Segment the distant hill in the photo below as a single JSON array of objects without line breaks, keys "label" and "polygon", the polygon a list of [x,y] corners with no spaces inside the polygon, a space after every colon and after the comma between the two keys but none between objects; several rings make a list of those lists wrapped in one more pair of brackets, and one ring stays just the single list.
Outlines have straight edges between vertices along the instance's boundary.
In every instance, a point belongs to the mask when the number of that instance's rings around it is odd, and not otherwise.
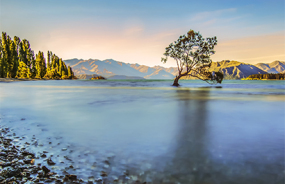
[{"label": "distant hill", "polygon": [[[71,66],[75,75],[80,75],[85,74],[89,75],[94,74],[101,75],[107,78],[116,75],[122,75],[126,76],[139,77],[151,79],[172,79],[176,76],[164,70],[168,70],[170,69],[158,66],[156,67],[151,67],[143,65],[136,64],[132,64],[116,61],[112,59],[103,60],[103,61],[95,59],[84,60],[82,59],[68,59],[70,60],[65,60],[65,63],[69,66]],[[171,70],[173,72],[172,68]]]},{"label": "distant hill", "polygon": [[[114,79],[128,79],[135,78],[142,79],[140,78],[151,79],[173,79],[178,73],[177,67],[164,68],[166,67],[158,66],[150,67],[145,65],[133,64],[116,61],[112,59],[101,60],[95,59],[84,60],[82,59],[70,59],[63,61],[69,66],[71,66],[75,74],[79,79],[85,76],[82,74],[88,75],[92,75],[94,74],[103,76],[107,78]],[[253,74],[279,73],[285,72],[285,62],[279,61],[275,61],[271,63],[261,63],[254,65],[244,63],[236,61],[223,60],[219,62],[213,62],[209,70],[212,71],[222,71],[225,75],[225,79],[236,79],[245,78]],[[190,77],[184,77],[181,79],[193,79]]]},{"label": "distant hill", "polygon": [[75,76],[79,79],[89,79],[100,76],[95,74],[90,75],[84,74],[79,74],[81,75],[77,75]]},{"label": "distant hill", "polygon": [[[222,60],[224,61],[217,62],[213,62],[210,68],[209,67],[209,71],[218,71],[223,73],[224,75],[224,79],[236,79],[245,78],[253,74],[264,74],[268,73],[260,69],[253,65],[240,62],[236,61]],[[185,76],[187,77],[183,77],[180,79],[194,79],[193,77]]]},{"label": "distant hill", "polygon": [[238,78],[245,78],[253,74],[264,74],[268,73],[259,68],[253,65],[249,64],[243,63],[236,61],[222,60],[224,61],[218,62],[213,62],[209,70],[210,71],[219,71],[223,73],[224,73],[225,78],[231,79]]},{"label": "distant hill", "polygon": [[275,61],[271,63],[261,63],[255,64],[255,66],[269,73],[284,73],[285,71],[285,62],[283,61]]},{"label": "distant hill", "polygon": [[133,76],[118,75],[113,75],[113,76],[108,77],[108,79],[140,79],[144,80],[146,78]]},{"label": "distant hill", "polygon": [[143,78],[150,79],[173,79],[175,76],[161,68],[160,69],[156,69],[154,72],[149,75],[148,75]]}]

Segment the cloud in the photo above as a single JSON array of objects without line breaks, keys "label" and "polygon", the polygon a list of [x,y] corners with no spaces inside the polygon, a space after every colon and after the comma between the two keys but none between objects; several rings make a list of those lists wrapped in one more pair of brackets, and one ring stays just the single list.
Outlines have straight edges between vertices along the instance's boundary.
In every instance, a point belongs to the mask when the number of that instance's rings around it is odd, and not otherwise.
[{"label": "cloud", "polygon": [[199,13],[198,13],[191,18],[190,20],[193,21],[200,21],[208,19],[210,19],[226,14],[236,12],[237,9],[235,8],[231,8],[227,9],[224,9],[212,11],[207,11]]}]

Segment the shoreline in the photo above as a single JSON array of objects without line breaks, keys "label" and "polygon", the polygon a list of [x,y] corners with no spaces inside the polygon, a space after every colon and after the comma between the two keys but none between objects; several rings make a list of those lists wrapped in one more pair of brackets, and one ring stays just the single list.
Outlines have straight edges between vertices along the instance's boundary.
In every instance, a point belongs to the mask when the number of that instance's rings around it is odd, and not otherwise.
[{"label": "shoreline", "polygon": [[8,82],[6,83],[12,82],[27,81],[40,81],[55,80],[79,80],[77,79],[25,79],[11,78],[0,78],[0,82]]},{"label": "shoreline", "polygon": [[239,80],[254,80],[265,81],[269,80],[270,81],[284,81],[285,79],[250,79],[244,78],[246,79],[243,78]]},{"label": "shoreline", "polygon": [[[78,161],[81,159],[89,160],[87,156],[92,153],[85,152],[78,158],[72,156],[73,150],[76,149],[67,142],[63,141],[63,137],[52,137],[48,134],[45,135],[48,137],[42,137],[36,134],[32,133],[38,129],[42,131],[49,131],[38,124],[26,124],[26,118],[21,118],[19,121],[25,124],[23,127],[27,126],[28,130],[31,130],[30,134],[25,133],[23,134],[16,129],[17,126],[10,126],[7,124],[0,124],[0,184],[5,183],[15,183],[19,184],[26,183],[37,183],[41,184],[48,183],[62,184],[77,183],[89,184],[102,183],[124,183],[128,184],[132,183],[141,184],[146,184],[150,182],[142,182],[139,178],[133,180],[127,171],[121,170],[119,175],[114,175],[110,173],[113,166],[112,162],[113,156],[97,157],[92,167],[99,168],[88,174],[87,169],[89,168],[82,168],[78,167]],[[100,167],[101,163],[97,160],[101,160],[104,167]],[[4,119],[0,115],[0,122]],[[85,170],[84,175],[84,177],[81,172]],[[62,146],[67,143],[69,145]]]},{"label": "shoreline", "polygon": [[25,81],[32,81],[45,80],[43,79],[23,79],[9,78],[0,78],[0,82],[10,82]]},{"label": "shoreline", "polygon": [[[28,182],[43,183],[50,182],[59,183],[71,182],[74,183],[80,183],[85,182],[81,179],[78,179],[76,175],[72,174],[68,174],[64,176],[51,171],[48,167],[57,164],[52,161],[51,157],[47,159],[47,164],[36,163],[36,161],[44,158],[46,158],[45,151],[38,156],[37,154],[27,151],[25,147],[20,148],[20,146],[15,144],[15,142],[18,142],[18,139],[23,139],[26,137],[17,137],[15,133],[11,134],[12,132],[10,128],[0,125],[0,183],[24,183]],[[31,145],[33,143],[26,142],[27,145]]]}]

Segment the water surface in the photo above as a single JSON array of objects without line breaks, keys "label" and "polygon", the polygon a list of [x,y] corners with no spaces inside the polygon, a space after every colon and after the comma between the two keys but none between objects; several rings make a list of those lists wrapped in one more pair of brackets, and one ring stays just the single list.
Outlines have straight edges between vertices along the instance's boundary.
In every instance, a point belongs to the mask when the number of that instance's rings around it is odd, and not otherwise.
[{"label": "water surface", "polygon": [[[14,128],[17,133],[30,137],[36,134],[42,147],[38,147],[39,150],[47,150],[54,155],[54,160],[60,162],[66,154],[71,158],[76,169],[68,171],[84,178],[92,176],[100,178],[100,171],[108,172],[109,177],[118,178],[127,183],[138,179],[152,183],[284,183],[284,159],[285,85],[285,81],[226,81],[221,85],[215,86],[199,81],[181,81],[181,88],[171,87],[172,81],[164,80],[111,80],[103,81],[73,80],[71,81],[31,81],[7,83],[0,83],[0,104],[1,124],[7,125]],[[59,150],[65,147],[69,150],[64,152]],[[46,143],[51,140],[51,144]]]}]

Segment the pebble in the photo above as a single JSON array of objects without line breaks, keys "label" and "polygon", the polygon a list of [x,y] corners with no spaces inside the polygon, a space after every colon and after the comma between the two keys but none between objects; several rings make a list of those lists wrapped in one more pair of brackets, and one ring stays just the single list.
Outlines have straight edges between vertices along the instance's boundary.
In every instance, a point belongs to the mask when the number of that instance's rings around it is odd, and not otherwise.
[{"label": "pebble", "polygon": [[[31,149],[29,145],[37,147],[46,145],[47,144],[37,143],[42,140],[37,139],[35,135],[30,139],[29,137],[20,137],[28,141],[19,146],[21,142],[14,132],[10,132],[9,128],[4,128],[0,126],[0,183],[14,184],[29,183],[37,183],[41,184],[48,183],[92,183],[99,182],[97,183],[114,182],[122,182],[124,179],[116,176],[109,176],[112,172],[111,170],[113,162],[114,154],[108,154],[106,158],[97,163],[86,157],[92,154],[90,151],[86,151],[82,154],[87,158],[79,159],[83,163],[93,163],[92,169],[85,169],[86,171],[91,172],[91,176],[93,179],[84,180],[79,178],[76,174],[76,170],[81,169],[66,155],[58,156],[56,150],[51,151],[47,148],[51,153],[45,150],[36,154],[29,151]],[[63,163],[62,156],[67,160],[66,162],[73,165],[70,165],[64,169],[59,169],[63,166],[53,166],[56,165],[62,165],[57,163]],[[72,146],[66,145],[68,147],[62,148],[58,148],[58,151],[65,151],[69,150],[71,153]],[[125,180],[128,179],[128,170],[125,174]],[[55,170],[61,170],[60,174],[53,172]],[[52,142],[47,141],[47,143],[52,144]],[[44,161],[46,162],[38,163],[40,161]],[[55,139],[62,139],[60,137]],[[53,153],[57,158],[52,155]],[[38,148],[39,150],[44,148]],[[79,160],[75,161],[79,163]],[[107,171],[102,171],[101,169],[105,170]],[[99,177],[96,179],[93,177]]]},{"label": "pebble", "polygon": [[[78,180],[76,175],[62,176],[58,176],[58,178],[65,178],[63,179],[57,179],[53,176],[57,173],[53,173],[45,166],[40,167],[41,164],[34,165],[36,157],[34,153],[29,152],[25,150],[26,148],[17,149],[18,146],[12,145],[19,140],[15,139],[15,140],[9,138],[5,138],[5,137],[1,135],[7,135],[10,129],[6,128],[0,128],[0,183],[18,184],[21,183],[49,183],[51,182],[62,183],[65,181],[71,181],[78,184],[81,180]],[[55,165],[56,163],[49,158],[47,161],[48,165]],[[41,157],[47,157],[44,153],[48,153],[45,150]],[[30,145],[30,143],[26,142],[25,145]],[[16,136],[15,132],[13,135]],[[33,141],[35,138],[33,136]]]}]

